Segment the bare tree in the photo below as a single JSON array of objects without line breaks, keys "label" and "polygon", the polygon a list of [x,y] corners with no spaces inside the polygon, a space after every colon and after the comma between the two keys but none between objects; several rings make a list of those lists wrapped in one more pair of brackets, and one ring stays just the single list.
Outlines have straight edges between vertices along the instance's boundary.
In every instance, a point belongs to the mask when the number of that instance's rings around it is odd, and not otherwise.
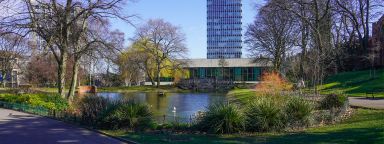
[{"label": "bare tree", "polygon": [[377,60],[380,52],[380,48],[381,46],[380,42],[377,42],[377,43],[374,47],[370,48],[370,49],[369,53],[364,57],[369,61],[370,65],[370,76],[371,78],[375,78],[376,76],[375,66],[376,58]]},{"label": "bare tree", "polygon": [[369,41],[370,27],[371,19],[375,17],[382,12],[377,12],[378,7],[379,8],[383,8],[383,5],[384,1],[382,0],[335,0],[336,3],[338,7],[334,10],[339,13],[346,16],[351,23],[353,27],[353,28],[357,34],[359,40],[360,46],[363,50],[367,50]]},{"label": "bare tree", "polygon": [[26,81],[33,85],[43,86],[47,86],[52,87],[50,86],[55,86],[57,82],[57,64],[52,54],[43,54],[39,55],[36,55],[31,58],[29,64],[28,62],[27,69],[28,69],[25,74]]},{"label": "bare tree", "polygon": [[302,24],[304,23],[308,27],[310,40],[309,46],[313,48],[309,50],[311,54],[307,56],[309,62],[312,63],[312,79],[312,85],[317,93],[317,85],[322,83],[322,81],[325,76],[325,72],[326,66],[325,62],[332,47],[331,43],[332,13],[332,0],[291,0],[287,1],[283,0],[272,0],[270,5],[273,5],[288,13],[292,14],[295,18],[300,20]]},{"label": "bare tree", "polygon": [[[17,68],[20,67],[19,64],[19,60],[26,56],[28,52],[27,45],[26,41],[21,37],[17,35],[11,34],[13,35],[6,35],[0,36],[0,69],[2,80],[3,87],[6,87],[7,83],[7,77],[11,77],[13,76],[12,71]],[[12,83],[12,87],[14,86]]]},{"label": "bare tree", "polygon": [[274,71],[280,71],[282,63],[286,56],[286,53],[290,51],[294,44],[296,36],[296,33],[294,33],[294,22],[292,16],[273,5],[268,4],[260,9],[257,17],[253,24],[248,25],[247,31],[245,35],[246,37],[246,42],[249,46],[249,50],[254,57],[259,57],[257,56],[262,55],[272,59]]},{"label": "bare tree", "polygon": [[[70,0],[57,1],[53,0],[42,1],[36,0],[22,0],[22,2],[10,16],[3,17],[0,21],[0,27],[4,29],[2,34],[16,33],[22,36],[27,36],[32,33],[36,33],[38,37],[42,38],[45,42],[45,46],[53,53],[58,64],[58,92],[65,98],[64,90],[65,88],[66,65],[68,58],[73,54],[78,53],[78,51],[83,51],[78,47],[86,47],[90,44],[84,44],[86,37],[87,28],[87,24],[90,19],[98,21],[110,18],[118,18],[127,21],[130,16],[125,16],[120,13],[121,7],[124,3],[124,0],[98,0],[92,1]],[[14,1],[7,0],[1,3],[11,3]],[[82,56],[77,55],[75,59],[79,59]]]},{"label": "bare tree", "polygon": [[[73,57],[74,62],[72,70],[72,76],[70,89],[67,97],[73,97],[75,92],[78,76],[79,67],[81,59],[86,55],[89,55],[97,58],[104,59],[108,62],[114,59],[118,52],[122,49],[124,41],[124,33],[117,31],[109,31],[108,26],[108,22],[100,17],[98,20],[93,17],[85,19],[80,22],[82,24],[76,24],[78,25],[73,27],[77,29],[71,38],[72,43],[70,55]],[[107,73],[109,70],[107,68]]]},{"label": "bare tree", "polygon": [[167,61],[171,62],[184,57],[188,50],[185,46],[185,36],[178,27],[174,26],[170,23],[160,19],[158,20],[150,20],[144,25],[137,30],[134,40],[136,41],[141,40],[143,41],[139,43],[146,53],[150,54],[154,61],[156,65],[156,75],[157,87],[160,85],[161,71],[166,68],[171,66],[165,62]]}]

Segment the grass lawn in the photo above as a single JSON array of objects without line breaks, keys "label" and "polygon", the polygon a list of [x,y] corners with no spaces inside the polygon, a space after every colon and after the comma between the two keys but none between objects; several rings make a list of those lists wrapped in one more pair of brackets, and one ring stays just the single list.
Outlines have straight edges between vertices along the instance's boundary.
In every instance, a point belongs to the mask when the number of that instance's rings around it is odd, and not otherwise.
[{"label": "grass lawn", "polygon": [[355,113],[351,118],[344,121],[338,124],[315,128],[311,128],[302,133],[281,135],[277,136],[273,136],[269,138],[269,142],[284,143],[303,143],[307,142],[314,143],[384,143],[384,110],[357,109]]},{"label": "grass lawn", "polygon": [[[381,70],[376,70],[376,78],[371,78],[369,69],[365,71],[347,72],[341,73],[329,77],[325,80],[325,84],[319,87],[321,94],[341,93],[345,93],[349,96],[356,97],[365,97],[367,92],[374,92],[374,96],[384,98],[384,69],[379,69]],[[235,98],[240,101],[245,102],[255,94],[251,89],[236,89],[229,92],[228,95]],[[371,94],[368,95],[371,96]]]},{"label": "grass lawn", "polygon": [[269,133],[261,134],[254,134],[246,136],[238,135],[224,135],[220,136],[216,135],[201,135],[189,134],[143,133],[127,133],[123,131],[104,131],[110,134],[123,138],[128,139],[142,143],[173,143],[187,144],[218,143],[384,143],[384,110],[357,109],[354,115],[349,119],[338,124],[315,128],[311,128],[299,133],[281,133],[273,134]]},{"label": "grass lawn", "polygon": [[322,94],[336,93],[340,93],[342,92],[348,95],[349,96],[358,96],[365,97],[367,91],[368,92],[375,92],[375,97],[380,97],[384,98],[384,69],[380,69],[375,71],[376,75],[376,77],[375,78],[371,78],[369,70],[352,72],[346,72],[335,75],[329,77],[325,80],[325,84],[319,87],[321,91]]},{"label": "grass lawn", "polygon": [[[44,92],[53,93],[57,93],[58,91],[58,89],[56,88],[49,88],[46,87],[42,88],[31,88],[34,90]],[[68,90],[67,88],[66,90]]]},{"label": "grass lawn", "polygon": [[252,89],[236,89],[229,91],[227,94],[227,95],[229,98],[229,100],[234,102],[249,103],[247,102],[253,98],[256,94],[256,92]]}]

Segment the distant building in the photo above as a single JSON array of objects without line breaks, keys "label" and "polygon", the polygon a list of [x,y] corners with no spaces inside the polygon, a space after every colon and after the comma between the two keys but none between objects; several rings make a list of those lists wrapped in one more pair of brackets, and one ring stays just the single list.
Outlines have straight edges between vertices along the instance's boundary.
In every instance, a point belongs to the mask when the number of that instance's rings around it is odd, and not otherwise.
[{"label": "distant building", "polygon": [[9,56],[7,56],[9,52],[7,52],[1,51],[0,58],[0,80],[1,84],[5,84],[6,87],[18,87],[20,83],[20,79],[19,77],[21,70],[20,72],[19,62],[19,58],[9,58]]},{"label": "distant building", "polygon": [[220,65],[220,59],[195,59],[189,60],[188,65],[184,68],[188,70],[189,79],[220,79],[233,81],[237,83],[243,83],[241,82],[252,83],[256,83],[260,81],[260,77],[264,69],[271,63],[263,62],[254,62],[253,59],[244,58],[240,59],[224,59],[226,65]]},{"label": "distant building", "polygon": [[242,4],[241,0],[207,0],[207,59],[215,59],[224,58],[228,59],[235,58],[241,58],[242,52]]},{"label": "distant building", "polygon": [[[262,61],[256,62],[252,59],[248,58],[241,58],[237,59],[225,59],[225,65],[220,64],[221,59],[197,59],[185,60],[186,65],[183,67],[184,73],[183,79],[190,80],[220,80],[231,81],[235,83],[258,83],[262,74],[266,68],[271,67],[271,63],[266,61],[260,62]],[[174,77],[161,77],[161,85],[171,85],[174,81]],[[145,85],[151,85],[147,78]]]},{"label": "distant building", "polygon": [[375,64],[380,66],[384,66],[384,14],[377,22],[373,23],[372,28],[372,34],[370,50],[375,54],[376,61]]}]

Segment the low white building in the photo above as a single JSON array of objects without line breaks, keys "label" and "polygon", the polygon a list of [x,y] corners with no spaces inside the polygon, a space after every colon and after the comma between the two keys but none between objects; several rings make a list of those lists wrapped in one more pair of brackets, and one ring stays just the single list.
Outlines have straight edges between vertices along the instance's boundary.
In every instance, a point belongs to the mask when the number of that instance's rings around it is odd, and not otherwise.
[{"label": "low white building", "polygon": [[[236,83],[258,83],[263,72],[267,68],[272,66],[272,63],[270,61],[262,60],[256,60],[249,58],[241,58],[237,59],[196,59],[182,60],[185,62],[185,66],[183,67],[186,71],[185,78],[188,79],[207,79],[224,80],[233,81]],[[161,85],[169,85],[173,84],[173,78],[163,77],[161,79],[167,81],[161,81]],[[145,82],[145,85],[151,85],[151,82]]]},{"label": "low white building", "polygon": [[[0,66],[0,82],[4,85],[2,86],[9,87],[18,87],[20,84],[20,80],[19,75],[20,73],[19,60],[18,58],[14,58],[13,60],[9,60],[1,58],[0,57],[0,62],[2,66]],[[4,69],[9,66],[5,66],[8,65],[11,64],[11,68]]]}]

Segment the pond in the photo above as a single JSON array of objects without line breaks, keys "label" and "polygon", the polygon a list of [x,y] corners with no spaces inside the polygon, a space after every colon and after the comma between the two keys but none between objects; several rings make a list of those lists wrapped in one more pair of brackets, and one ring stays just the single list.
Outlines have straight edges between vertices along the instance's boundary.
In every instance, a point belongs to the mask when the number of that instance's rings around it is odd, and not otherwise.
[{"label": "pond", "polygon": [[[160,117],[166,115],[167,117],[176,115],[177,117],[184,118],[188,118],[193,115],[200,111],[205,111],[207,107],[211,104],[218,103],[222,103],[227,101],[227,97],[223,94],[211,93],[168,93],[164,96],[160,96],[156,93],[97,93],[97,95],[111,99],[117,99],[132,100],[136,102],[148,104],[156,117]],[[177,112],[173,112],[175,107]]]}]

